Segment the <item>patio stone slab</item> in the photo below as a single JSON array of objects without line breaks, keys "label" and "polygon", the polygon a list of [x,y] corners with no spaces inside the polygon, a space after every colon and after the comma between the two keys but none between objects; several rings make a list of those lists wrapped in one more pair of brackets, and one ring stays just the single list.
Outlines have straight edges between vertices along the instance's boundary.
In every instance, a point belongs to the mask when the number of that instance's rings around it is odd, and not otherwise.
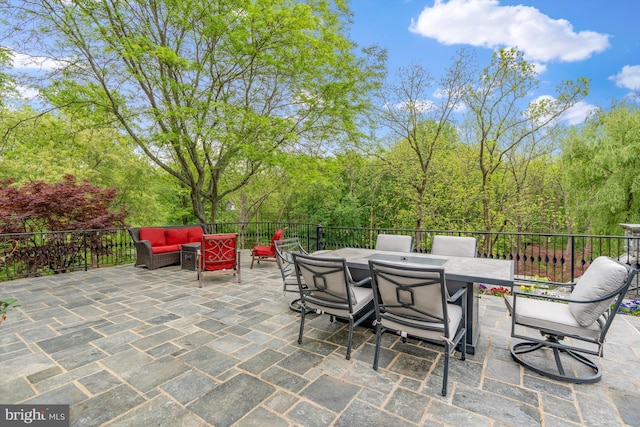
[{"label": "patio stone slab", "polygon": [[74,347],[78,346],[103,337],[102,335],[89,328],[86,328],[67,333],[63,335],[41,341],[37,343],[46,353],[51,354]]},{"label": "patio stone slab", "polygon": [[239,374],[222,384],[216,387],[208,393],[189,405],[188,408],[205,420],[213,425],[221,427],[230,426],[275,392],[275,387],[254,377],[244,374]]},{"label": "patio stone slab", "polygon": [[360,401],[357,400],[350,404],[347,408],[340,416],[333,425],[337,427],[360,427],[383,426],[399,426],[406,425],[407,421]]},{"label": "patio stone slab", "polygon": [[310,400],[334,412],[341,412],[359,392],[361,388],[352,384],[346,383],[334,378],[326,376],[322,376],[310,384],[299,394],[306,397]]},{"label": "patio stone slab", "polygon": [[410,339],[405,343],[394,333],[383,334],[379,370],[372,369],[375,334],[365,326],[357,327],[351,360],[345,360],[346,326],[344,322],[329,322],[328,316],[308,315],[302,345],[297,344],[300,316],[289,309],[290,295],[283,294],[279,269],[272,263],[249,269],[250,256],[243,258],[243,283],[238,283],[232,278],[220,278],[199,289],[194,273],[175,266],[152,270],[129,265],[14,281],[4,284],[22,303],[0,327],[0,400],[4,403],[57,402],[70,404],[71,425],[75,427],[147,425],[200,427],[221,426],[352,426],[464,427],[533,426],[560,427],[584,425],[640,426],[636,402],[640,401],[640,317],[618,316],[611,327],[602,361],[603,379],[595,384],[560,383],[528,371],[510,359],[510,321],[501,298],[483,296],[478,303],[482,333],[475,353],[462,362],[456,352],[450,361],[448,395],[441,396],[443,358],[441,346]]},{"label": "patio stone slab", "polygon": [[126,385],[121,385],[104,393],[91,398],[75,405],[70,408],[70,417],[73,421],[74,425],[91,426],[96,426],[116,418],[131,409],[145,402],[144,398],[138,394],[130,387]]},{"label": "patio stone slab", "polygon": [[301,402],[286,414],[287,416],[299,425],[307,427],[323,427],[331,425],[331,423],[336,417],[337,415],[325,409],[315,406],[308,402]]}]

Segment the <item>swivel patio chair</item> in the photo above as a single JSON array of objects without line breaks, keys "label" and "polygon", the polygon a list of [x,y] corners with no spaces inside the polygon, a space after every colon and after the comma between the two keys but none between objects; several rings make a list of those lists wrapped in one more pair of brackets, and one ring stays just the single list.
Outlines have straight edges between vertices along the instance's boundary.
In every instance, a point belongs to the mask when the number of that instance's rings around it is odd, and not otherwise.
[{"label": "swivel patio chair", "polygon": [[280,240],[284,238],[284,234],[286,229],[278,229],[274,234],[272,238],[269,246],[258,245],[254,246],[251,251],[252,257],[250,268],[252,269],[254,265],[254,261],[257,260],[258,264],[262,261],[267,261],[276,262],[276,251],[274,241]]},{"label": "swivel patio chair", "polygon": [[197,274],[200,288],[203,288],[203,280],[204,276],[232,274],[236,275],[238,283],[241,283],[240,262],[240,252],[237,248],[237,234],[213,234],[209,235],[204,235],[201,244],[198,257],[198,267]]},{"label": "swivel patio chair", "polygon": [[375,249],[379,250],[401,252],[413,252],[413,236],[384,234],[379,234],[377,237]]},{"label": "swivel patio chair", "polygon": [[545,295],[535,295],[527,294],[514,289],[513,295],[504,299],[512,319],[511,337],[522,341],[513,341],[510,349],[512,357],[519,364],[539,374],[556,380],[577,383],[594,383],[601,379],[602,371],[596,360],[591,359],[586,355],[596,355],[602,358],[605,337],[628,289],[637,271],[626,265],[605,256],[601,256],[594,260],[577,282],[572,292],[568,298]]},{"label": "swivel patio chair", "polygon": [[314,311],[319,314],[329,314],[332,322],[335,317],[348,321],[348,335],[346,355],[346,359],[350,359],[354,328],[369,318],[373,313],[373,293],[371,288],[362,286],[371,282],[370,276],[358,282],[353,281],[344,258],[327,258],[315,257],[298,253],[292,253],[293,257],[300,295],[301,317],[298,343],[302,344],[306,315],[308,311]]},{"label": "swivel patio chair", "polygon": [[[373,369],[377,370],[382,334],[387,331],[398,333],[405,342],[408,336],[444,345],[444,367],[441,395],[446,396],[450,356],[459,344],[461,352],[461,361],[466,359],[465,326],[466,301],[464,297],[465,288],[460,289],[453,297],[448,296],[443,268],[414,267],[372,260],[369,260],[374,295],[376,338]],[[461,305],[453,304],[457,300],[461,300]]]}]

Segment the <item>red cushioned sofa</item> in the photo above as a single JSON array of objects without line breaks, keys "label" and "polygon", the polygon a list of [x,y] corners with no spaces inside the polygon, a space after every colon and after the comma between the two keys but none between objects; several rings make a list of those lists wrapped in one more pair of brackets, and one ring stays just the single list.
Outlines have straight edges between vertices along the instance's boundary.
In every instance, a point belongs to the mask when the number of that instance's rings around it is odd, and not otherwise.
[{"label": "red cushioned sofa", "polygon": [[129,228],[129,232],[134,242],[136,251],[136,259],[135,266],[146,266],[150,270],[161,267],[180,263],[181,245],[188,243],[201,243],[204,233],[204,226],[200,225],[184,225],[180,226],[152,227]]}]

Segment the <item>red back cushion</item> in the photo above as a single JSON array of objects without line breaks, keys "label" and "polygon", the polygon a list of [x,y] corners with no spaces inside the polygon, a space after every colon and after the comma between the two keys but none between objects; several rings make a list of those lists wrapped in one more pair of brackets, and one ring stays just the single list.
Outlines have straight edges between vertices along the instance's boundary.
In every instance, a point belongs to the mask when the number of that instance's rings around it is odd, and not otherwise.
[{"label": "red back cushion", "polygon": [[275,233],[271,241],[271,243],[273,246],[275,241],[283,239],[284,231],[283,229],[278,229]]},{"label": "red back cushion", "polygon": [[203,270],[212,271],[235,268],[236,264],[237,234],[229,234],[227,235],[210,235],[204,236],[202,243],[203,248],[202,253]]},{"label": "red back cushion", "polygon": [[187,229],[188,231],[188,242],[193,243],[197,242],[198,243],[202,242],[203,234],[203,229],[200,227],[191,227]]},{"label": "red back cushion", "polygon": [[167,245],[183,244],[189,242],[189,229],[185,228],[177,229],[168,228],[165,230],[166,242]]},{"label": "red back cushion", "polygon": [[165,230],[164,228],[151,227],[147,228],[140,228],[140,240],[148,240],[152,246],[166,246]]}]

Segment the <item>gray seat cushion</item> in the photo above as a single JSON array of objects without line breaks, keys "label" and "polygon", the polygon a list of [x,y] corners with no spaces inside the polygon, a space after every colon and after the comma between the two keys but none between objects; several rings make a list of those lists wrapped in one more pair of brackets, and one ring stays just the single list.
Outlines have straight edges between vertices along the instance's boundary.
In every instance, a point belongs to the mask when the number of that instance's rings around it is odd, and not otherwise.
[{"label": "gray seat cushion", "polygon": [[586,327],[579,324],[577,320],[571,312],[568,304],[519,296],[517,297],[516,307],[517,313],[513,315],[513,302],[514,296],[505,296],[505,302],[509,311],[515,318],[516,324],[527,326],[550,331],[554,331],[562,333],[566,335],[577,335],[597,339],[601,333],[600,324],[594,321]]}]

